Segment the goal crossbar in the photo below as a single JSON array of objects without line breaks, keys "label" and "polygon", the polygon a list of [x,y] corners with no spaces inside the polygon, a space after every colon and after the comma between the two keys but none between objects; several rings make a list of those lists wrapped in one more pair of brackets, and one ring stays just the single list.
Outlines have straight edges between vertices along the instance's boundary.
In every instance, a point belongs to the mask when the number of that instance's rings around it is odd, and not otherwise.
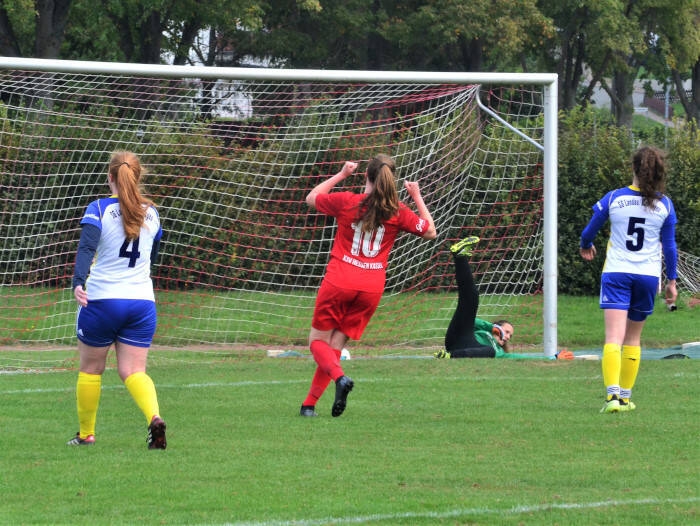
[{"label": "goal crossbar", "polygon": [[389,82],[477,84],[504,84],[516,82],[526,84],[556,86],[558,75],[549,73],[447,72],[344,70],[248,68],[232,67],[183,66],[158,64],[143,64],[25,58],[17,57],[0,57],[0,68],[50,72],[132,75],[145,75],[163,77],[215,79],[224,78],[243,80],[253,80],[355,82],[364,82],[368,83]]}]

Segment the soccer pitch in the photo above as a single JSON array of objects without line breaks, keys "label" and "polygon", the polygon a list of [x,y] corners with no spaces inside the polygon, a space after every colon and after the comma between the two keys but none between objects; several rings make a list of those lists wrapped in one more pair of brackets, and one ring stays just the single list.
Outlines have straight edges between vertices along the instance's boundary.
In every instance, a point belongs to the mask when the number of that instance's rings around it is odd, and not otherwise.
[{"label": "soccer pitch", "polygon": [[700,522],[698,411],[700,364],[698,360],[644,360],[633,396],[638,410],[625,414],[599,415],[603,391],[599,361],[434,360],[424,356],[390,359],[355,355],[343,365],[356,384],[342,417],[330,418],[333,385],[318,404],[319,418],[299,418],[298,411],[315,367],[308,355],[295,358],[266,358],[264,351],[200,352],[152,350],[150,372],[158,389],[162,413],[168,424],[168,450],[147,451],[145,441],[146,423],[112,368],[105,372],[95,447],[69,447],[64,444],[77,430],[75,403],[76,360],[74,351],[3,352],[3,364],[18,363],[25,372],[1,375],[3,441],[0,524],[132,524],[137,523],[295,525],[364,524],[686,524]]}]

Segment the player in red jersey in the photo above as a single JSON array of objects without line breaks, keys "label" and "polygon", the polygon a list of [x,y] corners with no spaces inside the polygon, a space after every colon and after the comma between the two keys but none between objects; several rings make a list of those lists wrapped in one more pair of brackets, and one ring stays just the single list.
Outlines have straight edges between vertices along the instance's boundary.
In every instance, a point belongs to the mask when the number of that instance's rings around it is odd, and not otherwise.
[{"label": "player in red jersey", "polygon": [[338,418],[345,410],[347,397],[354,385],[352,379],[344,375],[340,362],[341,350],[349,339],[359,339],[378,305],[384,290],[388,257],[398,235],[402,231],[427,239],[435,239],[437,235],[433,219],[423,200],[418,183],[406,181],[404,186],[416,205],[418,216],[399,200],[396,184],[395,163],[388,155],[378,155],[370,161],[367,168],[364,193],[342,192],[330,193],[333,188],[353,173],[357,167],[356,162],[346,162],[341,171],[313,188],[306,198],[306,203],[323,214],[336,217],[337,230],[325,274],[317,296],[309,339],[310,349],[317,366],[308,394],[300,409],[300,416],[317,416],[315,406],[332,379],[337,386],[331,415]]}]

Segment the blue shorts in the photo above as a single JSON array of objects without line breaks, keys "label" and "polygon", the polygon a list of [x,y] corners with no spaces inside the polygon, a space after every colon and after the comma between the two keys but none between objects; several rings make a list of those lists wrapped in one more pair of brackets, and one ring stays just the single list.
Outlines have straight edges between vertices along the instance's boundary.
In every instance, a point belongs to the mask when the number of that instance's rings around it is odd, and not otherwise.
[{"label": "blue shorts", "polygon": [[629,319],[633,321],[643,321],[653,312],[655,298],[659,285],[659,278],[652,276],[610,272],[601,274],[600,308],[607,309],[627,310]]},{"label": "blue shorts", "polygon": [[115,341],[139,347],[149,347],[155,334],[157,323],[156,307],[154,302],[149,300],[109,299],[89,301],[87,307],[79,307],[76,324],[76,335],[80,341],[90,346],[97,347],[109,346]]}]

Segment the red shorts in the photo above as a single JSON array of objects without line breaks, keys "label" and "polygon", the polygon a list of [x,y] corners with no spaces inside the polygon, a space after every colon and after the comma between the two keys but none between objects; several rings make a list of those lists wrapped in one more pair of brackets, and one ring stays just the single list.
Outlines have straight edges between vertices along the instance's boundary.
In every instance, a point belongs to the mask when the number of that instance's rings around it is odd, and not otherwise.
[{"label": "red shorts", "polygon": [[312,323],[313,328],[322,331],[337,329],[353,340],[359,340],[363,332],[380,303],[382,293],[371,293],[337,287],[324,279],[321,284],[316,300]]}]

